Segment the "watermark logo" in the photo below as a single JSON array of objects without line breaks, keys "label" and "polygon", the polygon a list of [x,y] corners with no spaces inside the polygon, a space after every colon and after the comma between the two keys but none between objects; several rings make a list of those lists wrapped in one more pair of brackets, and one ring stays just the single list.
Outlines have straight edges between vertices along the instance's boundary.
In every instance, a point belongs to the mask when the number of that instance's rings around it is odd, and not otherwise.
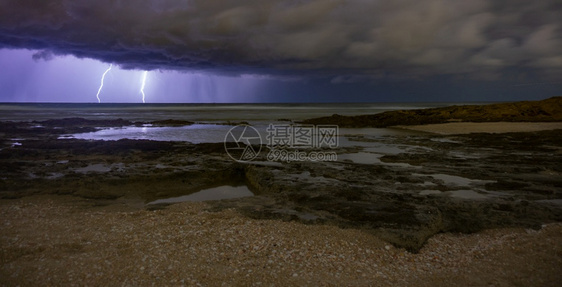
[{"label": "watermark logo", "polygon": [[294,150],[282,149],[274,148],[269,151],[267,157],[269,161],[294,162],[301,161],[299,162],[308,161],[312,161],[316,162],[321,161],[337,161],[337,153],[333,151],[308,151]]},{"label": "watermark logo", "polygon": [[338,126],[332,125],[276,125],[270,124],[267,129],[267,144],[269,151],[267,157],[268,161],[281,161],[285,162],[304,161],[337,161],[337,154],[332,151],[315,151],[310,149],[333,149],[338,147],[339,143],[339,138],[338,136],[339,130]]},{"label": "watermark logo", "polygon": [[[335,125],[292,125],[282,124],[278,125],[270,124],[266,130],[267,134],[266,138],[268,151],[267,160],[272,161],[292,162],[297,161],[337,161],[337,152],[328,150],[337,148],[339,145],[339,127]],[[261,150],[262,139],[259,132],[251,126],[241,125],[233,128],[228,132],[225,138],[225,148],[229,156],[236,161],[250,161],[256,158]],[[258,149],[256,145],[260,145]]]},{"label": "watermark logo", "polygon": [[262,142],[261,136],[255,128],[247,125],[239,125],[230,129],[226,134],[224,142],[226,152],[233,160],[245,162],[246,161],[250,161],[256,158],[261,150]]},{"label": "watermark logo", "polygon": [[267,139],[268,147],[273,148],[326,148],[337,148],[339,144],[338,136],[339,128],[335,125],[320,125],[316,126],[312,125],[277,125],[269,124],[267,131]]}]

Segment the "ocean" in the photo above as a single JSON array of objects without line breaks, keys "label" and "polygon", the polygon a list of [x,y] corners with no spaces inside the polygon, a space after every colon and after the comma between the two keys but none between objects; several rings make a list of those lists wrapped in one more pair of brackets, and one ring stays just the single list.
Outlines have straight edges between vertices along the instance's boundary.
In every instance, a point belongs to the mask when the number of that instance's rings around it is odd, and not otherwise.
[{"label": "ocean", "polygon": [[0,103],[0,121],[21,121],[55,119],[74,117],[80,117],[88,119],[113,119],[120,118],[133,121],[150,121],[170,119],[177,119],[201,122],[234,121],[246,121],[250,122],[267,120],[288,119],[299,120],[336,114],[347,115],[372,114],[394,110],[427,108],[454,105],[462,105],[467,103],[356,103],[298,104],[118,104],[46,103]]},{"label": "ocean", "polygon": [[[65,138],[75,138],[95,140],[143,139],[165,141],[186,141],[194,143],[209,142],[222,142],[232,126],[224,123],[247,122],[254,127],[264,136],[267,128],[270,124],[279,125],[291,123],[285,120],[296,121],[335,114],[346,115],[377,114],[385,111],[439,107],[453,105],[463,105],[467,103],[351,103],[337,104],[333,103],[325,104],[94,104],[52,103],[0,103],[0,121],[40,121],[50,119],[58,119],[76,117],[101,120],[112,119],[123,119],[131,121],[147,122],[168,119],[192,121],[197,124],[181,127],[161,127],[143,126],[108,128],[92,133],[75,134],[61,136]],[[376,129],[341,129],[339,134],[360,134],[370,136],[376,136],[410,134],[415,132],[393,129]],[[340,142],[345,143],[345,137]]]}]

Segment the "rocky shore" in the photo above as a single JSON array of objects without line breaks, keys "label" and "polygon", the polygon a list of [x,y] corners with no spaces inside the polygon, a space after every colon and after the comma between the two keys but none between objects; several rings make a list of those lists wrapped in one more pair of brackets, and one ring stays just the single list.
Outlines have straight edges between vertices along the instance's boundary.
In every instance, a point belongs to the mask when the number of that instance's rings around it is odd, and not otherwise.
[{"label": "rocky shore", "polygon": [[416,254],[397,248],[359,229],[345,229],[328,225],[306,225],[295,222],[249,219],[232,209],[219,212],[208,212],[209,206],[201,203],[183,203],[170,206],[163,210],[152,211],[140,209],[125,211],[114,206],[93,206],[88,200],[70,196],[37,195],[18,199],[0,201],[0,286],[43,286],[47,285],[90,286],[126,285],[131,286],[222,286],[226,285],[245,286],[516,286],[558,286],[561,279],[562,226],[558,224],[547,225],[538,230],[515,228],[489,230],[473,234],[438,234],[429,239],[426,245]]},{"label": "rocky shore", "polygon": [[396,128],[434,133],[444,135],[452,135],[476,133],[496,133],[533,132],[553,130],[562,130],[562,122],[477,122],[479,123],[471,122],[458,122],[454,123],[432,124],[421,125],[401,126],[393,126]]},{"label": "rocky shore", "polygon": [[[264,153],[248,164],[235,162],[226,155],[223,143],[192,144],[183,142],[160,142],[145,140],[95,141],[59,138],[63,135],[114,126],[136,125],[122,120],[101,121],[78,119],[66,119],[40,122],[5,122],[0,124],[0,137],[1,284],[49,282],[91,282],[96,285],[115,281],[103,275],[125,276],[131,285],[158,281],[173,285],[204,283],[215,285],[225,280],[237,284],[315,284],[317,279],[326,279],[325,284],[361,285],[378,281],[383,285],[435,285],[436,280],[458,278],[477,285],[548,285],[560,278],[562,230],[557,223],[562,221],[562,131],[554,130],[520,133],[444,135],[427,134],[375,137],[358,134],[344,135],[352,144],[337,149],[337,162],[268,162]],[[147,204],[155,200],[191,194],[200,190],[224,185],[247,186],[255,196],[202,203]],[[512,266],[497,279],[482,267]],[[541,261],[541,271],[530,275],[525,263]],[[177,121],[165,121],[151,124],[171,126],[189,124]],[[480,273],[477,280],[464,273],[464,269]],[[554,110],[561,98],[546,100]],[[513,277],[514,272],[527,272],[525,276]],[[142,264],[124,268],[129,261]],[[529,250],[514,249],[521,243]],[[552,119],[560,115],[547,110]],[[447,117],[457,119],[461,111]],[[534,108],[537,103],[523,103]]]},{"label": "rocky shore", "polygon": [[379,128],[402,125],[417,125],[436,124],[452,122],[562,122],[562,97],[555,97],[540,101],[530,101],[484,105],[475,105],[453,106],[438,108],[393,111],[370,115],[346,116],[335,114],[331,116],[305,120],[303,123],[308,124],[327,124],[353,128],[374,127]]},{"label": "rocky shore", "polygon": [[[165,205],[147,206],[143,205],[153,200],[189,194],[207,188],[226,185],[247,185],[256,196],[244,198],[209,202],[210,210],[216,211],[233,208],[251,218],[264,219],[296,220],[305,223],[326,224],[365,230],[399,247],[416,253],[430,237],[441,232],[476,232],[485,228],[514,227],[538,228],[544,223],[562,221],[562,211],[558,202],[562,199],[561,154],[562,133],[557,130],[530,133],[458,135],[453,137],[427,135],[373,139],[359,135],[347,135],[357,146],[337,149],[340,159],[336,162],[308,162],[268,163],[264,153],[252,163],[235,163],[226,154],[222,143],[196,144],[142,140],[90,141],[35,135],[30,139],[20,138],[17,145],[5,141],[0,152],[1,165],[0,198],[18,198],[40,194],[72,195],[88,199],[95,205],[109,205],[134,200],[143,208],[165,208]],[[385,144],[399,150],[387,154],[370,152],[360,146],[370,142]],[[372,158],[373,164],[352,161],[354,157]],[[17,137],[23,137],[27,132],[21,132]],[[75,126],[64,127],[73,131]]]}]

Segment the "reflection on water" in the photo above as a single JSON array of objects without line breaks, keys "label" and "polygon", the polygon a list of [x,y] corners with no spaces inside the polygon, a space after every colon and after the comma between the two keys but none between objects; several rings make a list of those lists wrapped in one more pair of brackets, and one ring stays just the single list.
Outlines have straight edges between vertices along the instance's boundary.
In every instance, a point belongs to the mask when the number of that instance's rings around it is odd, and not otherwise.
[{"label": "reflection on water", "polygon": [[485,199],[488,197],[484,195],[476,192],[472,190],[455,190],[453,191],[449,191],[452,197],[464,199]]},{"label": "reflection on water", "polygon": [[[116,163],[108,165],[102,164],[92,164],[85,167],[78,168],[72,169],[76,172],[80,173],[84,173],[84,174],[92,172],[99,173],[104,173],[112,171],[113,169],[116,171],[123,171],[123,164],[121,163]],[[61,161],[57,163],[68,163],[68,161]]]},{"label": "reflection on water", "polygon": [[202,190],[198,192],[188,195],[177,197],[156,200],[147,204],[158,204],[167,203],[167,204],[183,202],[188,201],[197,201],[195,202],[204,201],[217,200],[238,198],[254,196],[254,194],[245,185],[239,186],[230,186],[226,185],[213,188]]},{"label": "reflection on water", "polygon": [[215,142],[222,142],[225,138],[225,136],[232,126],[218,125],[192,124],[194,125],[178,127],[139,127],[133,126],[129,127],[104,129],[95,132],[75,134],[64,137],[67,138],[73,138],[91,140],[101,140],[140,139],[162,141],[187,141],[192,143]]},{"label": "reflection on water", "polygon": [[429,176],[442,181],[444,185],[459,186],[466,186],[483,185],[487,183],[492,183],[497,182],[492,180],[487,180],[473,179],[445,174],[412,174],[415,176]]},{"label": "reflection on water", "polygon": [[96,172],[103,173],[111,171],[111,167],[101,164],[95,164],[80,168],[75,169],[75,171],[81,173]]},{"label": "reflection on water", "polygon": [[[192,125],[177,127],[161,127],[133,126],[114,128],[106,128],[95,132],[83,133],[62,136],[61,138],[71,138],[91,140],[103,140],[137,139],[162,141],[184,141],[196,144],[201,143],[212,143],[223,142],[229,130],[235,126],[229,125],[201,124],[192,124]],[[340,129],[339,138],[338,142],[340,147],[358,146],[373,148],[373,151],[380,152],[386,154],[393,154],[404,149],[394,146],[382,144],[379,142],[362,142],[349,140],[345,133]],[[401,135],[414,134],[417,132],[404,131],[389,129],[358,129],[354,132],[373,138],[392,135]],[[268,144],[268,135],[267,130],[270,123],[260,123],[252,125],[260,133],[262,140],[262,144]],[[278,124],[286,125],[287,123],[272,122]]]},{"label": "reflection on water", "polygon": [[[186,141],[194,143],[211,142],[222,142],[231,126],[213,125],[217,123],[246,121],[259,130],[265,144],[267,134],[266,129],[269,124],[290,124],[286,119],[296,121],[335,114],[346,115],[374,114],[386,111],[446,106],[451,103],[409,103],[405,104],[387,103],[355,103],[343,104],[336,104],[181,104],[0,104],[0,121],[20,121],[58,119],[76,117],[99,120],[122,119],[135,122],[145,122],[171,119],[213,124],[198,124],[182,127],[129,127],[105,129],[97,132],[91,133],[76,134],[68,137],[81,139],[98,140],[141,139],[167,141]],[[360,134],[372,138],[383,136],[393,136],[415,134],[419,132],[396,129],[378,129],[374,128],[356,129],[341,128],[340,133],[340,146],[360,146],[365,143],[349,140],[344,134]]]},{"label": "reflection on water", "polygon": [[437,195],[442,193],[441,191],[437,190],[423,190],[418,193],[421,195]]},{"label": "reflection on water", "polygon": [[421,168],[418,166],[411,165],[407,163],[400,163],[384,162],[379,159],[385,155],[383,154],[372,153],[366,152],[358,152],[355,153],[338,154],[338,161],[351,161],[358,164],[380,164],[390,166],[402,167],[407,168]]},{"label": "reflection on water", "polygon": [[338,156],[338,160],[342,161],[349,160],[355,163],[364,164],[381,164],[380,157],[384,156],[382,154],[378,154],[362,152],[357,153],[339,154]]}]

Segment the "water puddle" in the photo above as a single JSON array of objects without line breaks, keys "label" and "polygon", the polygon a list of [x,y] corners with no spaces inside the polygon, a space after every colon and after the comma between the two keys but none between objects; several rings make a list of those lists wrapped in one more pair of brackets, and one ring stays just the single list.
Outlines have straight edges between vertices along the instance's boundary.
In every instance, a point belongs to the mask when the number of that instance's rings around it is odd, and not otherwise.
[{"label": "water puddle", "polygon": [[246,185],[238,186],[232,186],[226,185],[213,188],[205,189],[198,192],[183,196],[156,200],[148,203],[149,204],[169,204],[183,202],[187,201],[196,202],[216,200],[229,199],[248,197],[255,196],[249,189]]},{"label": "water puddle", "polygon": [[427,176],[432,177],[435,179],[443,181],[444,186],[445,185],[454,186],[461,186],[482,185],[488,183],[492,183],[496,181],[488,180],[471,179],[463,177],[444,174],[413,174],[413,176]]},{"label": "water puddle", "polygon": [[378,153],[388,155],[386,154],[393,155],[394,155],[406,152],[406,148],[401,147],[392,145],[388,145],[384,144],[386,145],[378,145],[371,147],[363,149],[368,152]]},{"label": "water puddle", "polygon": [[81,173],[95,172],[102,173],[109,172],[111,169],[111,167],[103,164],[92,164],[94,165],[89,165],[85,167],[81,168],[74,169],[74,171]]},{"label": "water puddle", "polygon": [[462,142],[449,139],[450,138],[431,138],[430,140],[432,141],[445,143],[449,143],[462,144]]},{"label": "water puddle", "polygon": [[140,127],[134,126],[118,128],[109,128],[100,130],[95,132],[74,134],[61,136],[60,138],[70,138],[90,140],[118,140],[125,139],[144,140],[167,141],[185,141],[193,143],[214,142],[223,142],[227,133],[232,127],[227,125],[201,124],[193,124],[193,125],[178,127],[150,127],[144,126]]},{"label": "water puddle", "polygon": [[393,166],[405,168],[419,168],[419,166],[414,166],[407,163],[396,163],[384,162],[379,159],[384,156],[384,154],[380,154],[365,152],[358,152],[356,153],[338,154],[338,161],[341,162],[350,161],[354,163],[361,164],[377,164],[389,166]]},{"label": "water puddle", "polygon": [[421,183],[420,185],[428,187],[434,186],[438,185],[434,183],[429,181],[425,181],[422,185]]},{"label": "water puddle", "polygon": [[480,153],[467,153],[459,151],[452,151],[448,153],[451,157],[463,159],[480,159],[485,157],[486,156]]},{"label": "water puddle", "polygon": [[371,147],[375,144],[380,144],[380,139],[384,137],[391,136],[406,136],[420,134],[419,132],[412,131],[408,130],[404,130],[388,128],[339,128],[339,147],[352,147],[356,146],[361,147]]},{"label": "water puddle", "polygon": [[474,182],[476,182],[468,178],[463,177],[444,174],[434,174],[429,176],[433,177],[438,180],[439,180],[443,181],[445,185],[453,185],[464,186],[468,186]]},{"label": "water puddle", "polygon": [[484,195],[476,192],[472,190],[456,190],[454,191],[449,191],[449,192],[451,195],[451,197],[465,199],[485,199],[488,197]]},{"label": "water puddle", "polygon": [[361,152],[356,153],[340,154],[338,156],[338,161],[345,161],[343,160],[351,161],[355,163],[364,164],[378,164],[383,163],[379,160],[383,156],[382,154],[378,154],[362,152]]},{"label": "water puddle", "polygon": [[49,175],[44,178],[49,179],[56,179],[64,177],[64,174],[62,173],[50,173]]},{"label": "water puddle", "polygon": [[428,190],[423,190],[418,193],[421,195],[446,195],[454,198],[467,199],[485,199],[494,198],[509,197],[509,194],[500,192],[488,191],[479,189],[471,190],[466,189],[464,190],[453,190],[444,192],[437,190],[426,189]]},{"label": "water puddle", "polygon": [[418,194],[423,195],[430,195],[441,194],[442,192],[438,190],[423,190]]}]

